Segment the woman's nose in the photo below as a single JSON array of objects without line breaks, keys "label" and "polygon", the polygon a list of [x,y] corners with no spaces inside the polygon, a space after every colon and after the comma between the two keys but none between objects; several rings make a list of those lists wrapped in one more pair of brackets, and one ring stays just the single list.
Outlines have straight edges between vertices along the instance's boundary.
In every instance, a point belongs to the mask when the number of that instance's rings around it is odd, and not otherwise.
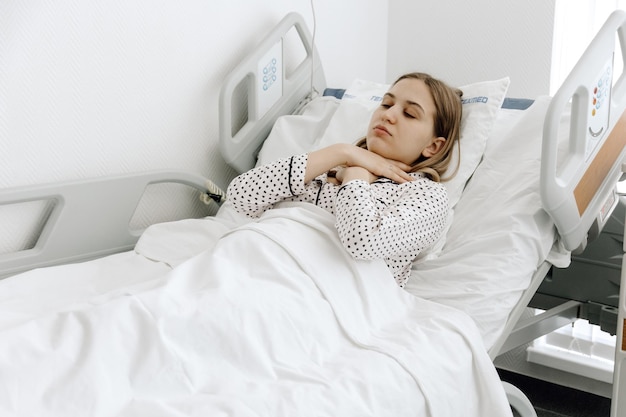
[{"label": "woman's nose", "polygon": [[395,106],[393,106],[388,108],[387,108],[383,114],[383,120],[392,123],[394,123],[396,119],[395,113],[394,108],[395,110]]}]

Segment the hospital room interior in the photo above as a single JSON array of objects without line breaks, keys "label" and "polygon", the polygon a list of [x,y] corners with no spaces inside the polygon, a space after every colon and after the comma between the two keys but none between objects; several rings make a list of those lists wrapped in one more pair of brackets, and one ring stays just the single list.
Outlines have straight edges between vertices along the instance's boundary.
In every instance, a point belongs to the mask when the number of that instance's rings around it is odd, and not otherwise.
[{"label": "hospital room interior", "polygon": [[[40,410],[22,398],[36,372],[12,375],[11,358],[45,344],[57,352],[65,336],[78,343],[90,334],[84,320],[76,319],[77,333],[47,322],[85,307],[121,303],[110,294],[135,294],[158,285],[138,281],[116,290],[73,301],[71,309],[58,300],[32,302],[56,291],[75,296],[72,279],[49,280],[28,273],[34,267],[45,269],[59,262],[11,268],[37,250],[45,223],[57,207],[32,204],[28,193],[45,184],[75,185],[72,197],[89,205],[88,220],[70,227],[70,231],[108,221],[108,213],[123,204],[126,187],[113,182],[107,198],[98,199],[98,180],[111,177],[121,179],[144,172],[187,172],[207,179],[205,199],[180,189],[150,183],[130,222],[135,241],[158,253],[169,251],[149,246],[154,225],[215,216],[226,204],[220,198],[234,178],[257,162],[231,163],[222,136],[247,131],[248,121],[272,113],[279,96],[244,109],[247,98],[230,101],[225,94],[237,94],[253,77],[242,69],[244,82],[225,87],[280,22],[294,18],[298,30],[290,29],[271,65],[287,77],[302,71],[310,90],[292,113],[336,108],[336,114],[326,113],[331,124],[351,92],[359,88],[365,102],[377,88],[386,88],[401,75],[413,71],[429,73],[455,87],[467,86],[467,99],[486,83],[503,93],[497,98],[493,90],[474,94],[497,103],[489,126],[499,126],[485,132],[486,150],[467,177],[468,185],[490,175],[479,170],[488,155],[496,155],[498,135],[514,136],[501,120],[548,107],[589,44],[610,16],[620,29],[626,0],[547,0],[527,2],[511,0],[296,0],[252,1],[81,0],[37,1],[4,0],[0,6],[0,308],[0,362],[0,416],[82,415],[60,406],[82,390],[41,388],[30,402],[43,404]],[[626,183],[612,183],[610,215],[602,218],[601,230],[584,235],[582,249],[559,253],[541,264],[546,277],[533,301],[514,310],[521,320],[534,323],[563,289],[556,284],[579,278],[583,292],[595,292],[601,278],[610,281],[608,306],[568,293],[561,298],[573,297],[549,320],[550,332],[513,345],[501,329],[487,337],[486,367],[493,366],[497,377],[512,390],[497,394],[509,399],[514,416],[565,417],[626,417],[626,371],[619,366],[626,361],[626,321],[622,322],[626,299],[621,288]],[[188,410],[169,397],[159,409],[158,389],[147,383],[127,392],[137,396],[116,408],[107,408],[105,391],[91,404],[82,404],[97,415],[199,415],[208,394],[190,396]],[[48,341],[29,343],[28,332],[17,334],[18,327],[28,326],[27,317],[52,332]],[[626,32],[620,32],[614,59],[609,66],[614,82],[623,71],[619,41],[626,39]],[[280,408],[269,414],[231,407],[220,408],[222,415],[293,415]],[[34,319],[18,303],[29,303],[39,312],[49,303],[51,315]],[[59,196],[55,188],[45,188],[46,198],[61,207],[72,198]],[[465,221],[460,209],[471,205],[463,196],[454,210],[454,223]],[[91,233],[89,239],[105,241],[111,227],[104,226]],[[76,380],[97,381],[98,375],[77,371]],[[77,358],[76,368],[90,366],[86,353]],[[45,374],[52,387],[62,383],[52,371]],[[425,408],[437,409],[436,400],[424,395]],[[542,211],[540,220],[555,230],[550,216]],[[558,245],[550,240],[544,254],[554,254]],[[505,325],[517,337],[517,319]],[[35,296],[30,296],[28,282],[38,283]],[[70,244],[62,235],[52,249]],[[613,113],[606,115],[607,127],[616,125]],[[487,268],[493,261],[517,268],[506,260],[485,260]],[[259,155],[269,158],[270,147],[265,145]],[[450,297],[453,309],[462,290]],[[170,385],[178,374],[173,371],[166,375]],[[437,299],[437,283],[427,300]],[[376,396],[372,410],[385,403]],[[516,185],[504,172],[497,177]],[[480,324],[468,339],[484,331]],[[535,130],[544,133],[543,118]],[[524,172],[511,168],[511,178]],[[532,203],[540,204],[538,188]],[[435,262],[426,272],[443,267]],[[575,97],[588,94],[573,88]],[[361,415],[382,415],[365,410]],[[616,397],[624,398],[618,410]],[[502,277],[509,273],[498,265]]]}]

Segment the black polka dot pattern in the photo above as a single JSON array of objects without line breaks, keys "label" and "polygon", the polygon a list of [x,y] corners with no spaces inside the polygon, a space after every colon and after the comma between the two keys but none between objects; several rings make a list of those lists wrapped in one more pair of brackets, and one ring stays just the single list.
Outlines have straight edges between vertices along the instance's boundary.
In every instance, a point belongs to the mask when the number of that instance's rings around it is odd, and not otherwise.
[{"label": "black polka dot pattern", "polygon": [[444,229],[448,211],[448,197],[444,186],[427,178],[419,173],[411,174],[417,180],[401,184],[382,178],[371,184],[361,180],[354,180],[340,186],[326,182],[326,174],[320,176],[310,183],[304,184],[307,154],[279,160],[264,166],[258,167],[235,178],[228,188],[228,198],[238,212],[257,218],[276,203],[282,201],[300,201],[313,203],[335,215],[338,234],[346,250],[356,259],[384,259],[393,274],[398,285],[404,287],[409,277],[413,260],[422,251],[434,243]]}]

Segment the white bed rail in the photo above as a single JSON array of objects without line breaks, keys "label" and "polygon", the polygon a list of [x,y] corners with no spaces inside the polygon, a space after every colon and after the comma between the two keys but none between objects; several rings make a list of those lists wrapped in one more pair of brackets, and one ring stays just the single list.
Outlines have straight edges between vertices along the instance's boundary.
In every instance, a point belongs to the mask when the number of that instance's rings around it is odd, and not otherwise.
[{"label": "white bed rail", "polygon": [[[626,12],[618,9],[609,17],[551,101],[544,125],[541,173],[541,195],[543,206],[553,218],[563,244],[568,250],[577,251],[584,249],[588,238],[599,232],[617,204],[616,184],[622,174],[626,151],[626,73],[622,72],[613,83],[614,59],[620,58],[626,68]],[[617,333],[611,409],[611,417],[626,417],[626,341],[626,282],[623,262],[620,297],[618,307]],[[565,149],[560,148],[559,131],[562,126],[562,117],[568,110],[571,105],[571,115],[567,145]],[[621,55],[616,54],[616,36],[621,48]]]},{"label": "white bed rail", "polygon": [[49,201],[53,203],[51,211],[33,247],[15,252],[0,254],[0,278],[2,278],[35,268],[87,260],[132,249],[143,230],[133,230],[129,225],[147,187],[153,184],[172,183],[186,185],[205,192],[205,181],[203,177],[181,172],[155,171],[149,172],[62,183],[38,185],[0,190],[0,206],[11,205],[40,201]]},{"label": "white bed rail", "polygon": [[[220,93],[219,114],[220,151],[226,162],[239,172],[247,171],[254,166],[259,149],[279,116],[292,113],[299,103],[309,95],[312,85],[318,92],[326,87],[323,70],[318,55],[315,51],[312,37],[307,28],[302,17],[296,13],[290,13],[284,17],[274,30],[263,39],[253,52],[232,71],[225,80]],[[306,55],[296,68],[290,73],[285,69],[285,63],[290,57],[285,41],[292,28],[296,30]],[[244,94],[240,93],[239,88],[243,88]]]},{"label": "white bed rail", "polygon": [[[623,72],[612,87],[615,38],[617,33],[622,52],[621,59],[626,63],[626,12],[617,10],[609,17],[551,101],[544,126],[541,173],[541,196],[543,204],[554,220],[563,243],[568,250],[584,249],[589,230],[597,221],[600,230],[617,202],[615,186],[621,174],[621,163],[626,153],[626,119],[623,115],[626,104],[626,80]],[[571,102],[571,115],[568,150],[559,149],[559,132],[562,118]]]}]

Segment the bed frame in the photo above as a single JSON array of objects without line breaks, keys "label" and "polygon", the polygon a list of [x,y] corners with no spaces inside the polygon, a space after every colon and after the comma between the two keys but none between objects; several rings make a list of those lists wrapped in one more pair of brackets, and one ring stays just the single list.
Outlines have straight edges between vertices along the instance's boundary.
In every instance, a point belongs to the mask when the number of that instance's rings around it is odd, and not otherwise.
[{"label": "bed frame", "polygon": [[[616,31],[623,51],[626,51],[626,12],[614,12],[552,101],[550,115],[546,118],[542,162],[542,202],[553,218],[566,247],[571,250],[584,248],[589,234],[597,234],[605,224],[617,201],[615,185],[621,174],[626,142],[626,120],[623,115],[626,107],[626,82],[622,74],[609,95],[609,102],[598,118],[589,119],[594,86],[588,80],[601,80],[607,70],[611,71]],[[0,190],[0,206],[42,200],[53,201],[54,206],[34,247],[9,254],[0,255],[0,278],[34,268],[85,260],[131,249],[142,231],[131,231],[127,224],[148,184],[174,181],[205,191],[205,179],[189,173],[152,172],[84,181]],[[251,55],[226,78],[220,97],[220,149],[225,160],[240,173],[253,167],[259,148],[280,115],[293,113],[326,87],[322,68],[303,18],[294,13],[286,16]],[[538,267],[531,284],[512,313],[502,338],[489,351],[492,358],[569,323],[583,315],[582,301],[566,299],[564,304],[552,305],[545,314],[524,320],[519,319],[527,305],[539,302],[535,293],[552,267],[545,263]],[[626,285],[621,285],[621,292],[616,309],[615,330],[617,337],[611,417],[626,416],[626,392],[621,389],[626,383]],[[557,160],[558,120],[571,100],[573,111],[569,149],[564,168]],[[306,54],[292,72],[285,71],[285,62],[290,59],[286,39],[295,30]],[[505,384],[511,404],[523,415],[535,415],[527,398],[513,387]],[[114,198],[121,190],[127,195],[136,197],[123,202]],[[101,213],[100,223],[91,221],[93,212]],[[588,148],[589,134],[590,127],[594,146]],[[266,79],[267,71],[277,79]]]}]

